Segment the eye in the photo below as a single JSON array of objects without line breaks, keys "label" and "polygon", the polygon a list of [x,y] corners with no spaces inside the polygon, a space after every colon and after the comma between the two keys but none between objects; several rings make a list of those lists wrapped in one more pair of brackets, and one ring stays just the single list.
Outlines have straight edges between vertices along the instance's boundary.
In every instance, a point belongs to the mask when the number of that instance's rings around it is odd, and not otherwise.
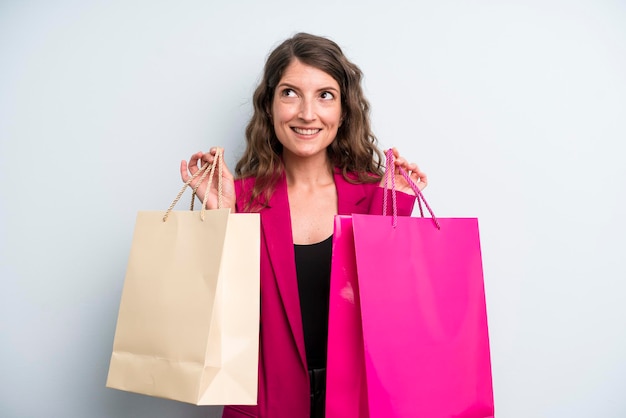
[{"label": "eye", "polygon": [[333,100],[334,98],[334,94],[328,91],[325,91],[320,94],[320,98],[324,100]]},{"label": "eye", "polygon": [[286,89],[282,90],[281,95],[284,97],[297,97],[296,93],[293,89],[289,88],[284,88]]}]

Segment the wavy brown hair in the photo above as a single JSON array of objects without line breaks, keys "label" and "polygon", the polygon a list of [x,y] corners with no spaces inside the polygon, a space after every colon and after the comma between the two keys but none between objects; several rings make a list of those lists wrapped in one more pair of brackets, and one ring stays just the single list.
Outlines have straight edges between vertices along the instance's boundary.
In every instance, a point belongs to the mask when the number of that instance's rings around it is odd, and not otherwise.
[{"label": "wavy brown hair", "polygon": [[262,79],[253,96],[254,113],[246,128],[246,150],[236,166],[235,172],[238,177],[256,177],[255,183],[248,202],[249,208],[266,206],[278,181],[283,174],[282,147],[275,133],[271,118],[271,112],[275,91],[287,67],[295,60],[323,71],[335,79],[340,87],[342,121],[335,139],[327,149],[329,160],[332,165],[341,169],[345,179],[353,183],[370,183],[379,181],[383,172],[383,156],[377,145],[377,141],[371,130],[369,116],[369,103],[364,96],[361,85],[362,73],[358,67],[347,59],[338,45],[333,41],[326,38],[304,33],[299,33],[283,42],[271,52],[266,61]]}]

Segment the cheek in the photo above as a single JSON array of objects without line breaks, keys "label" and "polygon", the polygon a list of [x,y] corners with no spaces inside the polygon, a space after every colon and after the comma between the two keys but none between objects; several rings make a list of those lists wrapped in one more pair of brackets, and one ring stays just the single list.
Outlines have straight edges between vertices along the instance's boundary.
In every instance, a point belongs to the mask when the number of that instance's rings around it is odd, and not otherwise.
[{"label": "cheek", "polygon": [[293,118],[292,112],[289,106],[286,106],[278,104],[274,104],[272,108],[272,118],[274,125],[287,121]]},{"label": "cheek", "polygon": [[337,127],[341,126],[341,120],[342,116],[340,110],[332,109],[334,110],[329,111],[327,115],[327,120]]}]

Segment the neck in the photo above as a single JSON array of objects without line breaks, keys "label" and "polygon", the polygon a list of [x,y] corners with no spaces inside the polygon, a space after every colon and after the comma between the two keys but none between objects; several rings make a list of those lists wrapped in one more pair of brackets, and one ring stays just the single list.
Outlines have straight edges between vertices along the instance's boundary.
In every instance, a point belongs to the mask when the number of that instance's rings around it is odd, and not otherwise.
[{"label": "neck", "polygon": [[316,158],[302,158],[291,155],[283,155],[283,160],[287,182],[289,186],[309,186],[324,185],[334,181],[333,174],[333,169],[325,153]]}]

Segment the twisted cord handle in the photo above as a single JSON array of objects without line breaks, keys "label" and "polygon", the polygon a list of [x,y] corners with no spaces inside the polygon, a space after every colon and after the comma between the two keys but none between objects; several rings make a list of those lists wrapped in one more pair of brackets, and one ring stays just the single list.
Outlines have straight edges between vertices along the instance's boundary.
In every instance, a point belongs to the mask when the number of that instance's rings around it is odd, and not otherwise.
[{"label": "twisted cord handle", "polygon": [[[208,163],[203,166],[199,168],[197,172],[192,175],[185,183],[169,207],[166,212],[163,218],[164,223],[173,209],[182,196],[184,192],[193,180],[200,176],[199,184],[204,180],[209,172],[207,169],[210,165]],[[193,210],[193,197],[195,194],[192,197],[191,210]],[[194,194],[197,189],[198,185],[194,189]]]},{"label": "twisted cord handle", "polygon": [[383,215],[387,214],[388,189],[389,177],[391,177],[392,187],[391,185],[392,194],[392,205],[393,227],[395,228],[397,225],[397,206],[395,180],[395,176],[393,173],[394,161],[393,152],[390,148],[386,153],[386,162],[384,176],[384,183],[383,206]]},{"label": "twisted cord handle", "polygon": [[[392,206],[393,222],[393,227],[397,227],[397,203],[396,198],[395,175],[392,174],[395,168],[393,152],[390,148],[386,153],[386,165],[384,177],[383,215],[387,213],[387,202],[388,180],[391,175]],[[404,178],[415,194],[417,199],[421,217],[424,217],[422,202],[424,203],[437,229],[441,229],[440,225],[434,213],[424,197],[420,189],[410,177],[408,173],[401,167],[398,167],[398,171]]]},{"label": "twisted cord handle", "polygon": [[[206,178],[208,175],[208,186],[204,196],[203,202],[205,202],[208,196],[210,189],[210,185],[212,181],[216,166],[219,164],[218,171],[218,208],[223,207],[223,189],[222,182],[223,158],[222,149],[218,147],[214,160],[212,164],[207,163],[199,168],[197,172],[192,175],[185,183],[167,210],[163,217],[163,222],[165,222],[173,209],[182,196],[187,187],[197,178],[199,177],[198,184],[193,189],[190,208],[193,212],[196,192],[200,185]],[[206,208],[206,203],[205,203],[201,211],[201,218],[203,221]]]},{"label": "twisted cord handle", "polygon": [[[203,201],[204,203],[200,215],[202,220],[204,220],[206,209],[206,203],[210,190],[210,186],[212,183],[215,172],[217,166],[218,186],[218,209],[223,207],[223,175],[222,177],[223,169],[223,148],[216,148],[216,150],[213,162],[210,167],[209,173],[208,184],[204,196]],[[193,194],[192,199],[193,201]]]},{"label": "twisted cord handle", "polygon": [[[416,194],[418,202],[423,202],[424,205],[431,216],[431,218],[438,229],[441,229],[440,225],[434,213],[424,197],[421,191],[417,185],[413,181],[408,174],[403,168],[399,167],[399,172],[405,179],[409,185]],[[419,204],[420,212],[422,217],[424,217],[423,211],[420,203]]]}]

